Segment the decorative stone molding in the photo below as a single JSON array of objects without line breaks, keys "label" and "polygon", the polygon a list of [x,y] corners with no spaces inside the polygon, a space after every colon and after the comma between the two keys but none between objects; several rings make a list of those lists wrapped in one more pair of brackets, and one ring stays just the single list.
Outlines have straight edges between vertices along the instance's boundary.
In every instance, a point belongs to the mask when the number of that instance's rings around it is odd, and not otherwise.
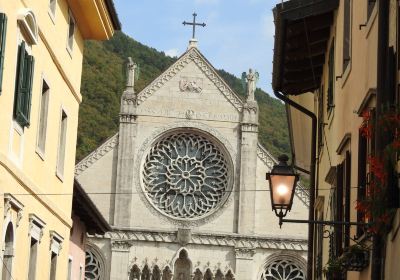
[{"label": "decorative stone molding", "polygon": [[182,246],[184,246],[191,242],[191,229],[185,229],[179,228],[177,232],[177,242]]},{"label": "decorative stone molding", "polygon": [[75,176],[78,176],[84,171],[88,168],[94,163],[101,158],[110,151],[116,146],[118,145],[118,138],[119,134],[117,133],[104,142],[103,144],[96,149],[82,160],[75,166]]},{"label": "decorative stone molding", "polygon": [[5,193],[4,196],[4,217],[5,219],[10,212],[13,208],[17,213],[16,226],[18,227],[22,218],[24,205],[20,202],[13,196],[9,193]]},{"label": "decorative stone molding", "polygon": [[235,248],[235,251],[236,259],[243,259],[252,260],[255,253],[255,249],[250,247],[251,248],[244,247],[240,247],[242,248]]},{"label": "decorative stone molding", "polygon": [[214,129],[202,123],[190,121],[185,121],[183,122],[179,122],[173,123],[154,131],[141,145],[136,158],[134,169],[136,173],[135,179],[136,188],[142,201],[149,211],[164,221],[171,223],[181,228],[196,227],[209,222],[223,213],[223,210],[230,206],[233,201],[233,197],[231,194],[227,195],[226,200],[219,206],[218,211],[214,211],[205,216],[195,219],[175,219],[165,215],[152,205],[148,199],[142,187],[142,180],[143,164],[148,152],[155,141],[167,133],[174,131],[179,131],[180,129],[196,131],[206,135],[207,134],[211,135],[217,146],[227,154],[226,158],[229,162],[229,175],[228,177],[230,181],[228,184],[233,189],[235,185],[235,176],[233,171],[236,168],[232,159],[237,157],[234,150],[226,138]]},{"label": "decorative stone molding", "polygon": [[196,79],[196,80],[189,78],[185,78],[183,77],[179,82],[179,88],[181,92],[197,93],[201,93],[203,85],[202,84],[202,79]]},{"label": "decorative stone molding", "polygon": [[131,242],[127,241],[112,241],[111,244],[112,250],[115,251],[129,251],[130,247],[132,246]]},{"label": "decorative stone molding", "polygon": [[199,51],[195,48],[190,48],[187,52],[170,67],[160,76],[157,78],[149,85],[140,92],[137,96],[137,105],[139,105],[143,102],[156,91],[175,76],[188,64],[193,61],[224,95],[233,106],[240,112],[243,110],[243,102],[223,80],[219,76],[215,70],[207,61]]},{"label": "decorative stone molding", "polygon": [[135,123],[137,118],[137,116],[136,115],[128,114],[120,114],[120,123]]},{"label": "decorative stone molding", "polygon": [[50,233],[50,250],[58,255],[59,255],[61,250],[62,250],[62,243],[64,239],[63,237],[54,231],[51,230]]},{"label": "decorative stone molding", "polygon": [[258,126],[257,124],[247,123],[243,123],[242,122],[241,127],[242,132],[258,132]]},{"label": "decorative stone molding", "polygon": [[[226,246],[229,247],[263,249],[271,249],[286,250],[303,251],[307,250],[307,239],[280,238],[261,236],[247,236],[229,233],[225,234],[196,233],[192,232],[189,244],[200,245]],[[142,230],[120,230],[116,229],[113,231],[105,234],[106,237],[118,241],[145,241],[154,242],[177,243],[176,235],[176,231],[166,231],[162,232],[158,231]]]},{"label": "decorative stone molding", "polygon": [[[273,166],[279,162],[263,147],[260,143],[258,143],[257,150],[257,155],[260,160],[268,167],[268,169],[272,170]],[[308,191],[302,184],[298,183],[295,193],[296,195],[302,202],[305,206],[309,207],[309,193]]]},{"label": "decorative stone molding", "polygon": [[46,224],[46,223],[34,214],[29,214],[29,235],[40,243],[44,233],[43,231]]}]

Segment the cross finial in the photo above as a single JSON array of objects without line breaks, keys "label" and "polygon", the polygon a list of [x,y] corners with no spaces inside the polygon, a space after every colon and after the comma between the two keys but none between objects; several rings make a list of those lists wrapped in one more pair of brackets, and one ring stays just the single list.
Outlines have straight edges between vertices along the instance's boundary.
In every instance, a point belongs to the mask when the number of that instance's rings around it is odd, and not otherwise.
[{"label": "cross finial", "polygon": [[200,26],[204,27],[207,25],[204,23],[196,23],[196,17],[197,15],[194,11],[193,16],[193,22],[188,22],[184,21],[183,24],[184,25],[192,25],[193,29],[192,34],[192,39],[195,39],[195,30],[196,26]]}]

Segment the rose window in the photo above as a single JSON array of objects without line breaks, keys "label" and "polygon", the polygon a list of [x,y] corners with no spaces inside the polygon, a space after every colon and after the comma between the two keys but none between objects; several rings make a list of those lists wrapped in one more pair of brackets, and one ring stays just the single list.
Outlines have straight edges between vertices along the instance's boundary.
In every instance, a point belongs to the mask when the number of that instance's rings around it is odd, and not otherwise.
[{"label": "rose window", "polygon": [[297,265],[290,261],[282,260],[277,260],[272,263],[266,267],[261,277],[261,280],[303,280],[305,279],[305,275],[302,269]]},{"label": "rose window", "polygon": [[148,198],[160,211],[169,216],[176,218],[184,219],[197,218],[209,213],[224,202],[227,195],[228,187],[228,164],[224,155],[215,144],[203,136],[195,133],[177,133],[165,137],[158,141],[150,150],[146,158],[143,171],[143,181],[145,193]]},{"label": "rose window", "polygon": [[101,261],[99,259],[91,250],[87,250],[86,252],[85,263],[85,279],[95,280],[99,280],[103,279],[103,265]]}]

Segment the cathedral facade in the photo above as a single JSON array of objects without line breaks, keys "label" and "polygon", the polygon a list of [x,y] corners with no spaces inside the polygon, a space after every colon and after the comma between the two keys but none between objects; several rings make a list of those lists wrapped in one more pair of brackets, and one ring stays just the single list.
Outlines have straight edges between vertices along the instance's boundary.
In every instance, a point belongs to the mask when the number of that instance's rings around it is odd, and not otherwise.
[{"label": "cathedral facade", "polygon": [[[128,83],[121,100],[120,123],[119,132],[94,151],[76,166],[76,177],[112,227],[112,231],[102,236],[93,236],[88,245],[87,257],[91,263],[86,268],[86,279],[135,279],[152,280],[193,279],[260,280],[279,279],[296,280],[305,279],[307,247],[307,225],[285,224],[280,230],[277,219],[271,209],[269,189],[265,176],[277,161],[258,142],[258,105],[254,98],[255,78],[251,71],[247,74],[248,94],[246,100],[242,100],[222,79],[198,49],[196,41],[192,40],[186,52],[169,68],[139,93],[134,93],[135,65],[131,60],[128,65]],[[295,208],[290,214],[292,218],[306,219],[308,211],[308,193],[299,186],[294,199]]]}]

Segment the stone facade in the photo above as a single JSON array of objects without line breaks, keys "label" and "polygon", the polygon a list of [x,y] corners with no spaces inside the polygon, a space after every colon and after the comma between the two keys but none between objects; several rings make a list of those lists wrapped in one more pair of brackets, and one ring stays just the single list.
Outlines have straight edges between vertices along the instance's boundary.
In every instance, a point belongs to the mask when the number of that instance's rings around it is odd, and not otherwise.
[{"label": "stone facade", "polygon": [[[307,226],[286,223],[283,229],[279,228],[278,221],[271,209],[269,187],[264,174],[272,169],[275,160],[258,142],[258,103],[250,98],[244,101],[233,92],[199,51],[192,41],[190,47],[172,66],[139,93],[133,91],[134,76],[129,78],[126,90],[122,96],[119,133],[112,137],[76,166],[76,177],[113,228],[113,232],[91,238],[91,243],[100,259],[104,279],[236,279],[245,280],[268,279],[268,271],[275,269],[281,271],[288,265],[301,273],[295,279],[303,279],[307,246]],[[295,199],[296,211],[291,213],[291,217],[305,219],[308,212],[308,193],[299,186]]]}]

